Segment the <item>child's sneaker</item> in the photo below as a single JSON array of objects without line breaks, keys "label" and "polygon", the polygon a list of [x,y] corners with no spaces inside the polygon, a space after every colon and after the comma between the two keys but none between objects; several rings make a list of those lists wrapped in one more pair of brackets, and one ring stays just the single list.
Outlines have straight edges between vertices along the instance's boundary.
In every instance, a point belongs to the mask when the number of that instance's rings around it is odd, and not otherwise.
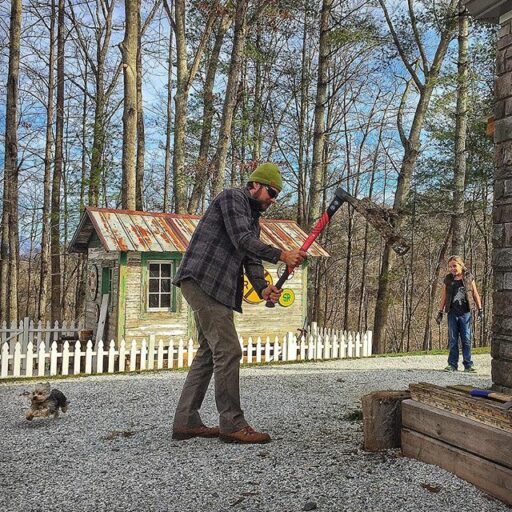
[{"label": "child's sneaker", "polygon": [[464,372],[471,373],[475,373],[478,371],[472,366],[470,367],[468,367],[464,369]]},{"label": "child's sneaker", "polygon": [[450,365],[449,365],[444,368],[445,373],[446,372],[456,372],[457,370],[457,369]]}]

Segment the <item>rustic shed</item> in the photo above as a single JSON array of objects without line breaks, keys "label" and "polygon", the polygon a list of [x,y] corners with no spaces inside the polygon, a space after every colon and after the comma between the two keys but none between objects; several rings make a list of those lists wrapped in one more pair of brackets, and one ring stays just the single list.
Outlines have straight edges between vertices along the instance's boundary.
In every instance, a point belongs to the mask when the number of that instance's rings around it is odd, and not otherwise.
[{"label": "rustic shed", "polygon": [[[88,253],[85,327],[94,331],[95,338],[141,340],[151,335],[184,337],[194,336],[194,326],[190,309],[179,291],[171,282],[200,217],[189,215],[95,208],[87,207],[70,245],[70,251]],[[305,322],[307,307],[307,265],[302,265],[286,283],[287,292],[282,294],[281,306],[269,310],[252,290],[247,278],[244,296],[244,315],[235,315],[237,328],[241,336],[276,336],[302,328]],[[307,236],[293,220],[261,220],[261,240],[284,250],[299,247]],[[268,280],[277,281],[279,266],[263,262]],[[308,251],[311,257],[326,257],[330,255],[316,242]]]}]

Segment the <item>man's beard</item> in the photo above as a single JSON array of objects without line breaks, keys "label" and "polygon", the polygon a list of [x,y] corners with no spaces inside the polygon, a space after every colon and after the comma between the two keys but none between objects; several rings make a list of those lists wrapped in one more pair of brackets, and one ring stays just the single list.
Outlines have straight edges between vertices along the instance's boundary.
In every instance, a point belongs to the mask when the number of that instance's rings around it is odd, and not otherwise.
[{"label": "man's beard", "polygon": [[263,212],[267,210],[272,203],[268,201],[264,201],[260,199],[262,189],[259,189],[253,197],[253,198],[257,200],[259,206],[259,210]]}]

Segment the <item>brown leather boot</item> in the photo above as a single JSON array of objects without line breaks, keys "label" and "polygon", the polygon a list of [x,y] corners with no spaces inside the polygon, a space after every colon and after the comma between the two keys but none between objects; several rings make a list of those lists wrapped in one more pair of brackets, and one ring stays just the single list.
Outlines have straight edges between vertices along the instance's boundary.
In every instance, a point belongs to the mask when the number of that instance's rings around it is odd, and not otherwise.
[{"label": "brown leather boot", "polygon": [[266,433],[260,432],[255,431],[252,427],[247,426],[242,429],[238,431],[230,433],[220,433],[219,437],[221,441],[228,443],[253,444],[261,444],[270,442],[271,440],[270,436]]},{"label": "brown leather boot", "polygon": [[183,440],[190,439],[196,437],[213,438],[219,436],[219,427],[208,427],[204,426],[189,428],[174,429],[172,435],[172,439],[177,440]]}]

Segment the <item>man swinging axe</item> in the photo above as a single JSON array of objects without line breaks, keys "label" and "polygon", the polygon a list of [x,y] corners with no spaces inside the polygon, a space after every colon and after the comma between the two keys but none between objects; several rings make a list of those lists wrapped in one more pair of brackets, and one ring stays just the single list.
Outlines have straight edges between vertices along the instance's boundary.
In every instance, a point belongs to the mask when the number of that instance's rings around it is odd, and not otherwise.
[{"label": "man swinging axe", "polygon": [[[233,311],[242,312],[243,282],[244,271],[260,298],[272,302],[277,302],[282,290],[265,282],[262,260],[274,263],[281,261],[291,268],[301,265],[306,257],[306,252],[302,249],[284,251],[261,242],[259,220],[261,213],[275,202],[282,188],[282,178],[278,167],[272,163],[265,163],[258,166],[250,176],[246,187],[242,189],[226,189],[217,196],[206,211],[195,230],[173,283],[181,288],[182,294],[193,311],[198,334],[199,347],[188,374],[177,407],[173,424],[173,439],[183,440],[195,437],[220,438],[223,442],[236,443],[267,443],[272,438],[266,433],[255,431],[245,419],[240,403],[239,380],[239,364],[242,353],[234,323]],[[219,427],[206,427],[198,414],[213,373],[215,384],[215,397],[219,418]]]},{"label": "man swinging axe", "polygon": [[[260,242],[259,218],[261,213],[274,203],[283,186],[279,168],[270,162],[256,167],[244,189],[226,189],[214,199],[197,226],[173,283],[181,288],[183,295],[193,311],[198,333],[199,348],[187,376],[177,407],[173,424],[173,439],[182,440],[198,437],[219,437],[223,442],[240,443],[265,443],[271,440],[267,433],[255,431],[246,421],[240,404],[239,381],[239,362],[242,355],[233,319],[233,311],[241,312],[244,271],[257,293],[269,304],[277,301],[281,293],[281,287],[288,274],[275,285],[267,285],[261,260],[277,263],[282,260],[290,270],[302,264],[307,255],[306,251],[343,202],[350,200],[342,189],[337,189],[335,198],[315,227],[305,244],[299,249],[284,251]],[[203,424],[199,412],[212,375],[215,382],[215,397],[219,418],[219,427],[208,427]]]}]

